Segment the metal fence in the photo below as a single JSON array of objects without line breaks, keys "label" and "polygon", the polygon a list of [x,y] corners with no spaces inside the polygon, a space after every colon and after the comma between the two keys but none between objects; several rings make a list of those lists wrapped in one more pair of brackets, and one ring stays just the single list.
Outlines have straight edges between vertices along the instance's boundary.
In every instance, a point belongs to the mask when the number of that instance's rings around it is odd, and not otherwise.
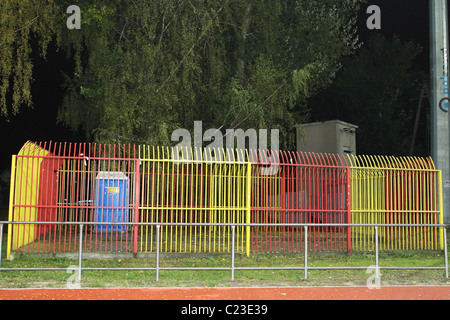
[{"label": "metal fence", "polygon": [[[58,252],[76,252],[80,225],[83,222],[84,252],[131,252],[135,253],[156,252],[156,225],[160,225],[159,237],[165,241],[159,247],[160,252],[189,253],[230,253],[233,240],[236,252],[247,254],[265,252],[295,253],[307,251],[334,252],[356,252],[373,251],[377,243],[379,250],[442,250],[444,245],[442,228],[432,227],[443,222],[441,173],[429,158],[400,157],[353,156],[262,150],[245,150],[153,147],[147,146],[77,143],[27,142],[18,153],[12,157],[9,222],[31,222],[27,224],[8,224],[7,257],[13,252],[33,253]],[[379,224],[379,236],[377,240],[371,224]],[[305,237],[304,223],[310,225],[306,244]],[[233,224],[236,237],[231,237]]]},{"label": "metal fence", "polygon": [[[442,238],[437,229],[426,227],[406,227],[401,224],[432,224],[443,223],[442,216],[442,183],[441,172],[435,169],[432,160],[428,158],[404,157],[362,156],[348,156],[351,175],[351,201],[352,223],[377,223],[387,225],[379,230],[381,238],[379,243],[381,250],[433,250],[442,247]],[[360,241],[353,242],[353,249],[357,251],[363,251],[374,246],[374,242],[370,240],[374,232],[372,228],[364,227],[352,228],[352,237],[359,237]],[[397,226],[386,226],[389,224],[396,224]]]},{"label": "metal fence", "polygon": [[[2,256],[2,242],[4,229],[4,225],[29,225],[42,226],[46,223],[52,226],[60,225],[64,226],[71,225],[76,225],[78,231],[77,238],[78,248],[77,267],[71,269],[77,271],[77,280],[81,281],[83,271],[94,270],[151,270],[155,271],[155,280],[159,282],[159,274],[161,270],[221,270],[230,271],[232,281],[235,281],[235,270],[304,270],[304,279],[308,279],[308,270],[366,270],[373,266],[377,276],[379,276],[379,271],[384,269],[393,270],[444,270],[446,279],[449,277],[447,233],[447,225],[435,224],[415,224],[401,225],[402,227],[428,227],[439,228],[443,230],[444,244],[443,248],[444,254],[443,267],[424,267],[412,266],[408,267],[388,266],[380,266],[379,248],[380,238],[380,228],[391,227],[399,227],[400,225],[396,224],[372,224],[356,225],[358,227],[373,228],[374,237],[376,238],[374,249],[375,258],[372,265],[368,266],[345,266],[337,267],[333,266],[323,267],[315,267],[308,265],[309,252],[308,248],[309,238],[312,230],[317,227],[324,227],[324,224],[283,224],[284,227],[295,227],[303,229],[304,241],[304,265],[300,266],[280,267],[282,266],[237,267],[235,264],[235,255],[237,252],[236,240],[237,236],[236,230],[241,227],[270,227],[272,224],[235,224],[215,223],[211,224],[201,223],[123,223],[111,223],[112,226],[147,227],[153,226],[156,231],[156,244],[155,267],[83,267],[83,258],[88,240],[84,236],[84,230],[87,228],[106,224],[103,223],[85,222],[0,222],[0,272],[7,271],[52,271],[63,270],[67,271],[67,268],[50,267],[32,268],[5,268],[1,266]],[[198,227],[202,226],[217,227],[229,227],[231,230],[231,267],[160,267],[162,248],[166,241],[162,235],[161,230],[167,226],[188,227]],[[326,227],[355,227],[355,225],[342,224],[328,224],[327,222]]]}]

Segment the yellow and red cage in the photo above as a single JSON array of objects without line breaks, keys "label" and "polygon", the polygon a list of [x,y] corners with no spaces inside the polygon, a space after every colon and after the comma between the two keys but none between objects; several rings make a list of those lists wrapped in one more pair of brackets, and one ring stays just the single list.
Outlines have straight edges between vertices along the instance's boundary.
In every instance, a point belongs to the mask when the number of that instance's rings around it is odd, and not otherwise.
[{"label": "yellow and red cage", "polygon": [[374,250],[374,228],[360,224],[382,224],[378,238],[381,250],[437,250],[443,247],[442,228],[431,226],[408,226],[412,224],[443,224],[441,175],[430,158],[401,157],[359,156],[261,150],[214,150],[193,148],[179,149],[163,147],[85,143],[37,143],[27,142],[17,155],[12,156],[11,187],[9,210],[9,220],[27,222],[31,224],[9,224],[7,250],[8,260],[11,252],[73,252],[77,250],[78,225],[32,224],[34,222],[110,222],[149,223],[116,228],[87,224],[83,230],[83,251],[88,252],[126,252],[137,253],[154,252],[156,248],[156,223],[161,223],[160,236],[161,252],[210,253],[231,251],[231,224],[239,224],[236,230],[236,250],[246,254],[262,252],[301,252],[305,249],[304,228],[292,224],[315,224],[309,228],[307,249],[311,251],[336,251],[345,252]]}]

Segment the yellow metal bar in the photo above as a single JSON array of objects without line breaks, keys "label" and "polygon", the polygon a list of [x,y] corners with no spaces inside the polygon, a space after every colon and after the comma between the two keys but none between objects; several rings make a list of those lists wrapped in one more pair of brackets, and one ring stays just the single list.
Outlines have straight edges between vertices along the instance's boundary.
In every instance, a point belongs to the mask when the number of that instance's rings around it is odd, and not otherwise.
[{"label": "yellow metal bar", "polygon": [[[141,226],[140,229],[141,238],[140,245],[139,247],[141,252],[143,251],[143,246],[144,244],[142,239],[142,235],[144,232],[144,226]],[[138,149],[138,157],[141,158],[142,158],[141,151],[141,147],[139,144]],[[146,163],[143,163],[143,170],[142,179],[143,179],[145,170]],[[140,202],[140,204],[142,204],[144,199],[143,198],[144,194],[142,191]],[[142,182],[143,180],[141,182],[142,190],[146,189],[145,188],[144,184]],[[145,241],[145,246],[147,243],[147,241]],[[141,213],[141,210],[140,211]]]},{"label": "yellow metal bar", "polygon": [[[169,178],[170,180],[171,187],[167,189],[168,195],[170,194],[169,208],[170,212],[170,222],[173,223],[174,221],[174,185],[175,177],[174,179],[175,171],[175,166],[172,162],[172,164],[168,163],[171,167],[171,174]],[[177,247],[177,231],[178,227],[176,226],[171,225],[170,228],[170,252],[177,251],[173,249]],[[176,190],[178,196],[178,184],[177,182],[177,186]],[[167,146],[167,152],[169,152],[169,148]],[[177,210],[175,208],[175,216],[176,214]],[[177,175],[177,180],[178,178],[178,173]],[[175,237],[173,236],[174,234],[175,232]],[[175,241],[175,246],[174,244]]]},{"label": "yellow metal bar", "polygon": [[[196,184],[194,188],[194,165],[195,164],[191,163],[190,179],[189,180],[190,184],[190,188],[186,191],[190,191],[191,192],[186,192],[186,202],[189,203],[189,206],[192,206],[194,201],[194,189],[196,192],[197,186]],[[192,245],[193,227],[189,225],[189,252],[192,252]],[[192,210],[189,210],[189,217],[188,221],[193,223],[192,214]],[[191,147],[191,155],[193,158],[193,152]],[[190,194],[190,197],[188,201],[188,198],[188,194]],[[194,244],[194,249],[195,247],[195,243]],[[187,228],[186,231],[187,233]],[[195,237],[194,240],[195,241]]]},{"label": "yellow metal bar", "polygon": [[[196,206],[197,208],[197,203],[202,207],[204,207],[203,190],[204,180],[203,165],[203,161],[200,162],[200,190],[199,194],[201,198],[199,201],[197,196],[196,199]],[[201,251],[202,241],[202,226],[199,226],[198,229],[199,233],[198,237],[199,241],[199,251]],[[199,222],[204,220],[197,214],[195,214],[195,223],[199,217],[201,221],[197,221]],[[197,157],[197,152],[201,153],[197,159],[201,159],[202,157],[201,151],[198,151],[196,147],[195,151]],[[200,215],[203,214],[203,210],[202,212],[201,210]],[[197,240],[197,233],[195,233],[196,237]],[[199,174],[197,174],[197,180],[198,178]],[[196,194],[197,192],[199,190],[196,190]],[[197,229],[198,228],[194,229],[197,230]]]},{"label": "yellow metal bar", "polygon": [[[219,162],[218,179],[218,207],[217,220],[219,223],[223,223],[223,210],[225,202],[224,195],[225,191],[224,190],[224,173],[225,165],[223,162]],[[218,226],[218,235],[217,239],[218,245],[218,251],[222,253],[223,248],[224,232],[224,227],[222,226]],[[216,155],[217,153],[219,151],[216,151]]]},{"label": "yellow metal bar", "polygon": [[[242,221],[243,212],[242,208],[246,208],[246,185],[247,181],[243,178],[247,176],[246,175],[245,171],[247,167],[240,162],[238,169],[239,179],[237,183],[238,193],[237,203],[239,207],[239,209],[236,214],[234,218],[234,222],[240,223],[244,221]],[[239,238],[240,231],[238,231],[242,228],[237,227],[235,230],[237,231],[236,236],[237,234],[237,249],[241,252],[243,252],[243,248],[238,246],[244,242]],[[242,159],[244,158],[242,149],[240,150]]]},{"label": "yellow metal bar", "polygon": [[[172,197],[171,204],[174,209],[172,211],[171,218],[172,222],[178,223],[178,217],[181,213],[181,210],[178,210],[178,208],[182,207],[182,203],[180,203],[181,199],[181,193],[183,189],[183,182],[184,164],[176,164],[172,163],[172,194],[171,192]],[[171,238],[171,243],[175,242],[174,246],[174,250],[176,253],[179,249],[181,252],[182,242],[181,243],[182,235],[182,226],[174,226],[175,234],[174,238]],[[178,247],[178,232],[180,232],[180,243]],[[181,167],[181,189],[180,186],[180,165]],[[176,175],[174,169],[176,166]],[[175,192],[175,200],[173,198]],[[176,188],[174,193],[173,188]],[[176,181],[175,179],[176,176]],[[175,187],[174,185],[175,182]]]},{"label": "yellow metal bar", "polygon": [[[155,165],[159,165],[157,163],[153,162],[151,163],[146,163],[149,167],[148,171],[147,188],[150,189],[148,185],[150,184],[149,180],[151,177],[151,198],[147,196],[147,205],[150,198],[150,203],[154,204],[155,198]],[[150,251],[153,252],[153,230],[156,228],[152,225],[150,229]],[[150,219],[151,222],[155,222],[158,221],[158,217],[159,216],[155,215],[155,210],[152,209],[150,212],[151,212]],[[150,154],[150,147],[148,147],[147,150],[147,154]],[[155,152],[154,151],[154,147],[152,147],[152,155],[154,156]],[[149,195],[150,190],[148,190],[147,195]],[[156,191],[159,192],[159,190]],[[158,194],[157,192],[156,195]]]},{"label": "yellow metal bar", "polygon": [[[439,224],[443,224],[444,223],[443,214],[443,198],[442,193],[443,189],[442,180],[442,171],[438,171],[438,192],[439,212]],[[440,250],[444,250],[444,233],[443,235],[444,229],[445,228],[441,227],[439,229],[439,246]]]},{"label": "yellow metal bar", "polygon": [[[251,219],[251,181],[252,177],[251,172],[251,163],[248,159],[247,166],[247,174],[246,179],[247,183],[246,188],[246,197],[247,201],[246,210],[246,223],[250,225]],[[247,256],[250,256],[250,237],[251,229],[249,225],[247,225],[246,228],[246,252]]]},{"label": "yellow metal bar", "polygon": [[[217,223],[217,216],[218,196],[217,192],[218,186],[217,187],[218,173],[218,163],[212,166],[214,166],[214,171],[212,175],[212,185],[211,192],[212,202],[212,206],[213,210],[210,211],[211,217],[211,222],[213,223]],[[212,248],[212,252],[216,252],[216,243],[215,239],[216,239],[217,226],[213,225],[215,226],[210,227],[210,237],[209,241],[210,249]],[[212,247],[211,245],[211,240],[212,242]],[[212,231],[212,236],[211,233],[211,229]]]}]

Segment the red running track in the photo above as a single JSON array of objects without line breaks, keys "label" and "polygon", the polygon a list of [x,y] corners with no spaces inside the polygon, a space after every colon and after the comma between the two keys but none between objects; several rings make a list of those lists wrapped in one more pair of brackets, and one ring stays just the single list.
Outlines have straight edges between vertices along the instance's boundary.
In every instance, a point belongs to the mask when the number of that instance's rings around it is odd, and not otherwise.
[{"label": "red running track", "polygon": [[395,286],[393,287],[382,287],[378,289],[370,289],[366,287],[292,287],[270,288],[266,287],[250,288],[171,288],[105,289],[0,289],[0,300],[190,300],[311,300],[450,300],[450,286]]}]

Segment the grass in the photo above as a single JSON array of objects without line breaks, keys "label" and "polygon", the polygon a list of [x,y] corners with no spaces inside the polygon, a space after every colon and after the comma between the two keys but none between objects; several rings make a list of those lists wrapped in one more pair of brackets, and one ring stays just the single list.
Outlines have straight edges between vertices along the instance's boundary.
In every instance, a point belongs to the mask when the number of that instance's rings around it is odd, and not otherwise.
[{"label": "grass", "polygon": [[[366,285],[370,275],[365,268],[375,264],[375,256],[370,254],[334,255],[313,255],[308,256],[308,267],[366,267],[362,270],[308,270],[308,278],[304,280],[304,270],[235,270],[235,281],[231,281],[231,270],[160,270],[159,281],[155,281],[156,274],[154,270],[83,270],[81,286],[102,288],[115,287],[213,287],[260,286],[285,286]],[[75,269],[77,261],[64,258],[44,258],[22,255],[12,261],[2,261],[2,268],[28,268],[57,267],[66,269],[55,271],[2,271],[0,275],[0,288],[51,287],[66,287],[68,282],[76,277]],[[450,285],[450,280],[445,277],[443,270],[381,270],[381,285]],[[380,253],[380,266],[390,266],[409,267],[413,266],[428,267],[442,267],[444,263],[443,255],[437,252],[427,253]],[[256,254],[249,257],[236,255],[235,267],[305,266],[303,255],[287,254]],[[164,268],[181,267],[222,267],[229,268],[231,264],[231,257],[223,255],[200,257],[188,255],[182,257],[169,257],[161,258],[160,267]],[[83,260],[82,264],[84,268],[104,267],[117,268],[155,268],[155,259],[95,259]]]},{"label": "grass", "polygon": [[[359,270],[308,270],[308,278],[304,279],[304,270],[235,270],[235,281],[231,281],[231,270],[160,270],[158,283],[155,270],[83,270],[81,286],[89,288],[152,287],[210,287],[289,286],[366,286],[369,278],[373,273],[367,272],[367,267],[375,265],[375,253],[354,253],[350,255],[341,253],[310,253],[308,257],[308,268],[319,267],[365,267]],[[0,288],[56,288],[67,287],[67,282],[75,278],[78,261],[66,258],[46,258],[24,254],[17,255],[13,261],[4,260],[6,248],[6,236],[3,240],[1,267],[6,268],[63,268],[63,270],[51,271],[0,271]],[[450,285],[450,279],[445,278],[445,270],[391,270],[381,269],[381,285]],[[444,267],[444,252],[403,252],[379,252],[379,267]],[[235,267],[304,267],[304,254],[275,254],[253,254],[249,257],[236,253]],[[173,256],[169,255],[161,256],[160,267],[164,268],[183,267],[231,267],[231,255],[204,255],[186,254]],[[154,268],[156,264],[155,258],[142,259],[134,258],[120,259],[83,259],[82,268]]]}]

